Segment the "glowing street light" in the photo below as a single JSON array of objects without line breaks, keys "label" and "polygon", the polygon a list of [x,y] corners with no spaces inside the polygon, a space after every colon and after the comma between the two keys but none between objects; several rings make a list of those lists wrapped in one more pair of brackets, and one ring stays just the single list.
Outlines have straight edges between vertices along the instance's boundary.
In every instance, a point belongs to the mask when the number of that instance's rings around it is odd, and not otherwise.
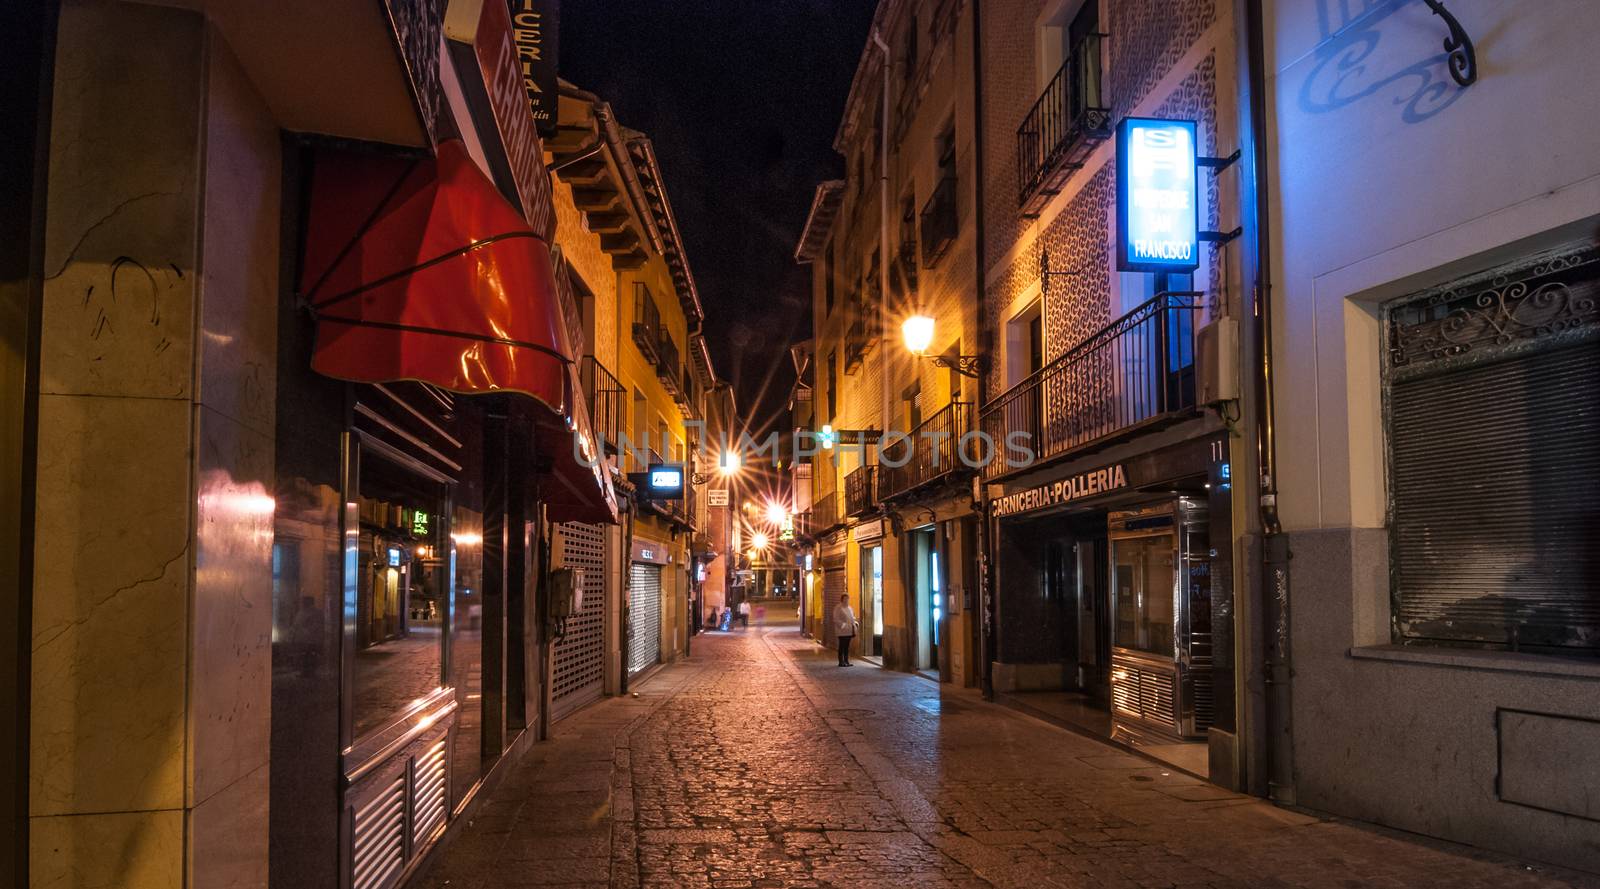
[{"label": "glowing street light", "polygon": [[737,472],[741,466],[741,458],[737,451],[730,450],[726,450],[721,455],[718,466],[719,473],[724,476],[728,476]]},{"label": "glowing street light", "polygon": [[925,355],[930,347],[935,333],[935,319],[925,315],[913,315],[905,320],[902,325],[902,333],[905,346],[910,353],[919,357]]},{"label": "glowing street light", "polygon": [[757,532],[751,537],[752,548],[756,550],[765,550],[769,543],[769,538],[765,533]]},{"label": "glowing street light", "polygon": [[766,518],[769,523],[774,525],[781,526],[787,518],[788,514],[787,510],[782,504],[775,502],[771,502],[767,505],[766,512]]}]

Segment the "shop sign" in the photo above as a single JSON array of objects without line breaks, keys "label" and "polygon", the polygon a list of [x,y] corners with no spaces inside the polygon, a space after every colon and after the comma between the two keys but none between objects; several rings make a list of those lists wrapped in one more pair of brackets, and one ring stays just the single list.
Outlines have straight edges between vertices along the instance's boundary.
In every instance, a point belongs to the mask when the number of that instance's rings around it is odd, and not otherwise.
[{"label": "shop sign", "polygon": [[635,538],[632,545],[631,556],[631,561],[655,564],[668,564],[671,560],[669,547],[662,543],[643,538]]},{"label": "shop sign", "polygon": [[876,519],[869,522],[864,522],[856,526],[852,532],[853,539],[860,541],[878,538],[882,537],[883,525],[883,519]]},{"label": "shop sign", "polygon": [[993,515],[998,518],[1044,509],[1072,502],[1079,499],[1122,490],[1128,486],[1126,467],[1119,463],[1108,467],[1092,470],[1036,487],[1000,497],[993,504]]},{"label": "shop sign", "polygon": [[[551,188],[543,160],[543,147],[535,129],[512,35],[510,9],[499,0],[451,0],[445,16],[445,32],[450,42],[451,55],[462,78],[477,127],[489,137],[484,139],[493,177],[502,192],[515,196],[534,233],[547,237],[553,232],[554,221]],[[466,75],[474,66],[481,81],[471,85]]]},{"label": "shop sign", "polygon": [[538,131],[543,136],[554,135],[558,120],[557,108],[559,99],[557,75],[559,24],[559,0],[509,0],[512,23],[512,32],[530,110]]},{"label": "shop sign", "polygon": [[729,489],[723,488],[721,489],[711,488],[707,490],[707,502],[709,507],[727,507],[729,504]]},{"label": "shop sign", "polygon": [[1125,118],[1117,127],[1117,156],[1118,270],[1141,272],[1185,272],[1197,269],[1199,250],[1196,127],[1195,121]]}]

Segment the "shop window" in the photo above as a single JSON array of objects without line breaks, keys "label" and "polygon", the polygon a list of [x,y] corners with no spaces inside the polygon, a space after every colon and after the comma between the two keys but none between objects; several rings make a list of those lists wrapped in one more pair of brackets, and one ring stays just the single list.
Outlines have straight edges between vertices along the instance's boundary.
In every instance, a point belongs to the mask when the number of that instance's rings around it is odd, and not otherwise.
[{"label": "shop window", "polygon": [[451,548],[443,536],[448,530],[445,487],[368,451],[362,452],[358,486],[359,548],[355,556],[357,598],[352,710],[352,739],[357,739],[388,724],[411,705],[442,687],[444,636],[449,607]]}]

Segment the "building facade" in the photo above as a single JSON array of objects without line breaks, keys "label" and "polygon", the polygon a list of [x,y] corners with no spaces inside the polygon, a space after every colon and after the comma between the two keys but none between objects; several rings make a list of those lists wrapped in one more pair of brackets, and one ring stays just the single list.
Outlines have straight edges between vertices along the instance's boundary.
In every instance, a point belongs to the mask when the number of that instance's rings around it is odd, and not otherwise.
[{"label": "building facade", "polygon": [[[978,535],[972,467],[962,460],[962,437],[976,428],[979,360],[976,233],[977,174],[972,3],[887,2],[880,3],[850,91],[834,147],[844,156],[845,178],[819,185],[795,257],[814,268],[810,414],[816,427],[834,430],[811,461],[811,533],[815,588],[812,612],[819,639],[832,645],[831,610],[846,593],[859,616],[858,653],[894,669],[929,672],[944,681],[976,684]],[[915,316],[933,327],[925,355],[911,353],[902,342],[902,324]]]},{"label": "building facade", "polygon": [[[1598,21],[1591,3],[1524,4],[1483,0],[1447,4],[1468,40],[1477,39],[1474,65],[1440,52],[1450,24],[1420,4],[1267,4],[1271,12],[1263,40],[1271,179],[1279,511],[1292,553],[1293,795],[1302,805],[1586,870],[1600,870],[1600,822],[1578,788],[1594,786],[1596,743],[1600,743],[1600,620],[1593,522],[1600,467],[1596,296],[1600,291],[1600,127],[1592,113],[1570,113],[1559,97],[1600,75],[1583,37]],[[1531,133],[1551,150],[1526,151]],[[1352,59],[1361,60],[1358,78],[1343,76]]]},{"label": "building facade", "polygon": [[[508,4],[492,2],[165,6],[107,0],[74,0],[51,7],[28,31],[37,153],[28,154],[30,217],[16,255],[21,339],[7,344],[7,378],[30,408],[7,427],[6,508],[29,518],[6,543],[7,565],[19,566],[5,603],[22,617],[13,752],[24,821],[6,824],[6,867],[26,884],[398,887],[551,722],[597,694],[625,690],[630,659],[672,660],[688,646],[695,505],[692,426],[716,382],[689,271],[648,139],[617,127],[590,96],[552,116],[548,142],[537,133]],[[674,501],[620,501],[630,469],[615,447],[620,428],[649,435],[658,455],[626,459],[685,466],[685,495]],[[566,167],[568,135],[598,133],[606,123],[602,172]]]}]

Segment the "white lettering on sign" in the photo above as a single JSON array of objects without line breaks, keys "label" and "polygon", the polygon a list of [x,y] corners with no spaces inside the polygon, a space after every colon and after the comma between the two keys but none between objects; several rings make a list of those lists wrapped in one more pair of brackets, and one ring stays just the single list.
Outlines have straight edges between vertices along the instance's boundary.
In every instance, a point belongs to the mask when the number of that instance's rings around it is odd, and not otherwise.
[{"label": "white lettering on sign", "polygon": [[1087,497],[1119,490],[1128,486],[1124,464],[1116,464],[1109,467],[1093,470],[1037,487],[1001,497],[994,501],[993,514],[998,518],[1053,507]]},{"label": "white lettering on sign", "polygon": [[1195,124],[1191,121],[1160,120],[1128,118],[1119,127],[1119,269],[1130,271],[1192,270],[1198,266],[1198,234]]}]

